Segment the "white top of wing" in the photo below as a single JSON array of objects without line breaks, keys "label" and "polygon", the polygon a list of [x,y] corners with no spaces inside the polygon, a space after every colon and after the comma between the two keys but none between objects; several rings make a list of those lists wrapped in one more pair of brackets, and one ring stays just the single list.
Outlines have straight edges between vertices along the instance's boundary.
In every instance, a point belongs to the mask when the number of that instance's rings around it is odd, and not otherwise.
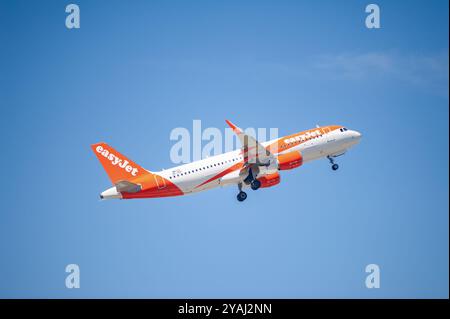
[{"label": "white top of wing", "polygon": [[260,143],[253,137],[249,135],[244,132],[230,121],[226,120],[226,122],[237,136],[242,144],[241,148],[244,159],[245,166],[257,165],[255,166],[267,166],[276,165],[276,157]]}]

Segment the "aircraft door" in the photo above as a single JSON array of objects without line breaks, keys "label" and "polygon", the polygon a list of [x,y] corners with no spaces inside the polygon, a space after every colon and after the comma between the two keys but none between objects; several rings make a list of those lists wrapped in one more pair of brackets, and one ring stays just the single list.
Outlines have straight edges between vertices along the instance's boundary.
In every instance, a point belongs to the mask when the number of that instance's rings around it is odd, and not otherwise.
[{"label": "aircraft door", "polygon": [[154,176],[158,189],[162,189],[166,187],[165,179],[159,175],[155,174],[152,176]]}]

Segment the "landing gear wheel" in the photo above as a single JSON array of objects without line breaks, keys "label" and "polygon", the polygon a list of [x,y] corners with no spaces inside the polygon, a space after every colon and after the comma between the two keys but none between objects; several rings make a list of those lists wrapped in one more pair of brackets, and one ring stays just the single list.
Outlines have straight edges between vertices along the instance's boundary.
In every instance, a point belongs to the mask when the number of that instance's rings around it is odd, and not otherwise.
[{"label": "landing gear wheel", "polygon": [[333,164],[332,166],[332,170],[336,171],[339,167],[339,165],[337,164]]},{"label": "landing gear wheel", "polygon": [[245,200],[247,198],[247,194],[245,192],[241,191],[240,191],[237,196],[237,200],[241,202]]},{"label": "landing gear wheel", "polygon": [[261,183],[260,181],[255,179],[255,181],[254,179],[251,183],[251,186],[252,190],[256,190],[260,188],[261,187]]}]

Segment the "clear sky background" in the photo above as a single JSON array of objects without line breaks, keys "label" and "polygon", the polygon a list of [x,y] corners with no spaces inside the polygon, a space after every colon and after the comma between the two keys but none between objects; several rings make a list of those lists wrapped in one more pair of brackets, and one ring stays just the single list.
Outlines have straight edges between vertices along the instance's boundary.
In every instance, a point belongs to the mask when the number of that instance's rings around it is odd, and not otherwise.
[{"label": "clear sky background", "polygon": [[[381,9],[381,30],[369,30],[364,26],[366,1],[75,1],[81,8],[81,29],[69,31],[65,26],[65,1],[0,1],[0,129],[2,169],[0,227],[0,297],[77,297],[208,298],[216,297],[313,298],[448,297],[449,267],[449,180],[448,1],[376,1]],[[278,127],[282,136],[320,125],[340,124],[363,133],[362,143],[337,160],[341,168],[334,173],[325,159],[282,173],[280,186],[248,193],[248,199],[240,204],[236,199],[237,188],[229,187],[186,197],[122,201],[99,201],[98,194],[111,185],[89,145],[104,140],[151,171],[171,167],[169,132],[176,127],[191,128],[193,119],[200,119],[204,127],[226,128],[226,117],[242,127]],[[381,289],[365,288],[366,264],[377,263],[381,269]],[[81,289],[65,288],[66,264],[77,263],[81,270]]]}]

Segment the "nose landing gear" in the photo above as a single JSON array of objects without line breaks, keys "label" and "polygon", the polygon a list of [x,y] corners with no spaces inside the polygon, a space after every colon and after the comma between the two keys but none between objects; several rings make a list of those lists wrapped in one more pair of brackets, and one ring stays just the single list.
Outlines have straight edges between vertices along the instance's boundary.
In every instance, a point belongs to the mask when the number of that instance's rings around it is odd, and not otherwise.
[{"label": "nose landing gear", "polygon": [[333,157],[329,156],[327,156],[327,157],[332,165],[331,167],[333,171],[336,171],[339,167],[339,165],[335,163],[334,164],[334,160]]}]

